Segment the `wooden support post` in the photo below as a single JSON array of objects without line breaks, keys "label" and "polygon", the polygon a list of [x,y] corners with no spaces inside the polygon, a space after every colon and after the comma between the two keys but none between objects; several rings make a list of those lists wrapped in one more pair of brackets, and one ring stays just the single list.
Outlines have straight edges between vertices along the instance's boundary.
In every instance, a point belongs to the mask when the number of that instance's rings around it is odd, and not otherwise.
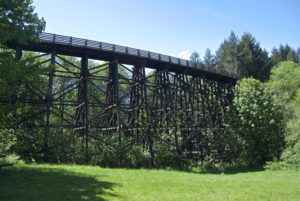
[{"label": "wooden support post", "polygon": [[88,80],[89,76],[88,65],[88,57],[86,54],[82,59],[81,63],[82,73],[81,78],[82,76],[82,96],[83,100],[82,103],[84,104],[83,119],[84,128],[85,144],[85,157],[86,163],[87,165],[90,161],[89,150],[89,124],[88,113],[89,115],[88,106],[89,102],[88,97]]},{"label": "wooden support post", "polygon": [[88,164],[90,160],[89,149],[89,128],[88,107],[89,103],[88,96],[88,81],[89,77],[88,62],[88,57],[89,56],[85,55],[81,58],[81,69],[78,88],[78,94],[76,112],[76,116],[75,131],[83,138],[84,144],[85,159],[85,163]]},{"label": "wooden support post", "polygon": [[120,109],[121,105],[119,94],[119,76],[118,67],[119,65],[117,60],[115,60],[109,63],[109,67],[106,96],[106,126],[109,128],[116,128],[108,132],[113,132],[118,135],[118,142],[119,162],[119,166],[122,167],[123,165],[123,155],[122,134],[122,125],[120,121]]},{"label": "wooden support post", "polygon": [[43,158],[44,162],[49,162],[49,148],[48,144],[50,131],[50,120],[52,103],[53,96],[52,98],[53,84],[53,78],[55,70],[55,56],[56,54],[54,50],[51,54],[51,58],[50,71],[48,75],[48,88],[45,100],[46,112],[45,126],[45,130],[43,142]]}]

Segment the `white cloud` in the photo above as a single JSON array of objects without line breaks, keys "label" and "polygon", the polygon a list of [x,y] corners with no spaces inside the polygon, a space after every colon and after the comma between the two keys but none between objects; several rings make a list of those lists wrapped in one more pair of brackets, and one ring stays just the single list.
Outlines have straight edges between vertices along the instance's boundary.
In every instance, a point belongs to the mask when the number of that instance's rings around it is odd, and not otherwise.
[{"label": "white cloud", "polygon": [[189,60],[191,55],[190,51],[182,51],[179,53],[179,57],[182,59],[184,59]]}]

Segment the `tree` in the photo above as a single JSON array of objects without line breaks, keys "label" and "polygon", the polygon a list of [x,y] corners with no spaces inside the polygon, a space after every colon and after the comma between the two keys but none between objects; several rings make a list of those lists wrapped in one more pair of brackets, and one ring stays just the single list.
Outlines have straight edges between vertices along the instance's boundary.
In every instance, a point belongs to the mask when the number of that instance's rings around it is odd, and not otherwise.
[{"label": "tree", "polygon": [[269,87],[276,93],[277,100],[284,106],[284,115],[287,122],[286,139],[287,147],[284,151],[282,155],[283,161],[290,165],[296,166],[300,166],[300,110],[300,65],[294,62],[290,61],[281,62],[272,68],[270,79],[268,83]]},{"label": "tree", "polygon": [[233,31],[229,34],[231,35],[226,39],[224,41],[220,46],[216,53],[217,60],[218,66],[222,69],[224,69],[229,72],[239,74],[240,68],[239,70],[240,64],[239,55],[239,51],[238,47],[239,43],[239,39]]},{"label": "tree", "polygon": [[6,76],[1,76],[0,81],[5,82],[9,85],[19,83],[16,81],[20,80],[25,79],[26,76],[31,76],[32,72],[28,71],[25,67],[26,67],[24,62],[16,62],[14,52],[6,48],[8,42],[26,43],[31,40],[37,40],[40,33],[44,30],[45,26],[45,22],[43,18],[39,19],[37,14],[34,12],[34,8],[31,0],[2,0],[0,3],[0,51],[0,68],[1,74]]},{"label": "tree", "polygon": [[211,54],[211,51],[208,47],[205,52],[204,58],[204,62],[203,63],[210,66],[214,66],[216,64],[216,60],[215,56]]},{"label": "tree", "polygon": [[255,38],[249,33],[244,33],[241,38],[239,45],[239,51],[240,53],[238,58],[240,62],[240,71],[243,76],[249,77],[251,76],[257,79],[262,80],[266,80],[269,76],[270,67],[268,55],[267,51],[262,49],[259,42],[257,42]]},{"label": "tree", "polygon": [[0,44],[4,44],[7,42],[13,41],[21,43],[25,43],[29,40],[36,40],[39,34],[44,30],[45,26],[45,22],[43,18],[40,19],[36,13],[34,13],[34,8],[32,5],[32,0],[2,0],[0,3]]},{"label": "tree", "polygon": [[[44,19],[39,19],[36,13],[34,13],[34,8],[31,0],[0,0],[0,66],[1,78],[0,76],[1,95],[7,95],[10,99],[10,105],[13,105],[13,98],[18,93],[23,93],[20,91],[21,83],[25,81],[32,81],[35,77],[36,72],[40,70],[38,68],[32,67],[32,63],[25,61],[16,61],[15,56],[13,51],[7,48],[7,43],[12,42],[25,43],[30,40],[37,40],[38,36],[45,27],[45,23]],[[13,115],[8,114],[12,112],[12,108],[7,109],[1,105],[0,112],[0,134],[0,138],[7,138],[8,134],[14,133],[14,131],[4,129],[7,123],[13,119]],[[14,111],[18,110],[15,106]],[[8,149],[2,147],[2,149]]]},{"label": "tree", "polygon": [[190,60],[198,64],[200,64],[202,62],[200,56],[198,52],[195,51],[191,54],[190,59]]},{"label": "tree", "polygon": [[34,8],[31,0],[2,0],[0,4],[0,68],[1,75],[0,79],[0,83],[5,86],[10,93],[14,93],[15,92],[14,88],[11,92],[12,86],[17,89],[19,84],[23,80],[33,75],[32,68],[26,68],[26,62],[22,61],[16,61],[15,57],[14,52],[6,48],[8,42],[12,42],[25,43],[31,40],[37,40],[39,35],[45,26],[45,22],[43,18],[39,19],[36,13],[34,13]]},{"label": "tree", "polygon": [[287,60],[297,62],[297,60],[298,60],[296,51],[292,49],[291,48],[288,52],[287,56]]},{"label": "tree", "polygon": [[232,114],[233,118],[230,124],[230,127],[235,138],[235,142],[236,146],[239,146],[239,154],[237,157],[239,162],[244,163],[250,166],[264,165],[266,161],[270,161],[275,158],[279,158],[284,146],[284,134],[285,124],[281,108],[281,106],[276,102],[275,97],[270,89],[259,81],[252,78],[246,78],[239,81],[235,88],[235,96],[233,101]]},{"label": "tree", "polygon": [[287,127],[286,139],[287,147],[284,151],[281,158],[288,166],[296,167],[300,167],[300,131],[299,133],[300,127],[300,89],[298,89],[295,97],[292,102],[293,111],[294,117],[288,120]]},{"label": "tree", "polygon": [[272,53],[271,59],[272,63],[273,67],[274,66],[283,61],[287,61],[288,60],[296,62],[298,62],[298,56],[299,54],[293,49],[288,45],[287,44],[284,46],[281,44],[277,50],[277,48],[273,48]]},{"label": "tree", "polygon": [[270,64],[267,51],[262,49],[259,44],[253,36],[249,33],[244,33],[240,39],[236,36],[234,32],[231,32],[230,36],[222,43],[217,51],[217,62],[219,66],[229,72],[239,74],[245,77],[249,77],[251,76],[257,79],[261,80],[265,80],[268,78],[270,69]]},{"label": "tree", "polygon": [[275,92],[279,101],[285,104],[285,107],[289,105],[286,103],[290,103],[295,97],[297,93],[297,91],[300,87],[300,65],[295,63],[296,62],[288,61],[284,61],[286,62],[281,62],[277,65],[273,67],[272,67],[270,79],[268,83],[269,87]]},{"label": "tree", "polygon": [[299,46],[296,53],[297,55],[297,63],[299,63],[300,65],[300,49]]}]

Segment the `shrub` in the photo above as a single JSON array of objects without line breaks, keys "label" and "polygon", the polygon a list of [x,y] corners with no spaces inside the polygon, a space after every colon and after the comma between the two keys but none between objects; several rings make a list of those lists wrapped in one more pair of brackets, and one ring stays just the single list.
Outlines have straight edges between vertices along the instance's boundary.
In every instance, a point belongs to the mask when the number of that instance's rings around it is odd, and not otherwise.
[{"label": "shrub", "polygon": [[16,141],[15,134],[14,136],[14,131],[11,129],[2,129],[4,130],[0,130],[0,153],[4,154],[10,151],[11,148],[15,145]]},{"label": "shrub", "polygon": [[269,88],[259,81],[252,78],[247,78],[239,81],[235,88],[235,95],[232,108],[231,107],[232,117],[230,127],[232,138],[236,147],[233,148],[240,152],[235,154],[236,160],[240,164],[244,163],[250,166],[259,166],[264,165],[266,161],[269,161],[279,157],[284,147],[284,134],[285,124],[282,112],[281,106],[275,101],[275,97]]}]

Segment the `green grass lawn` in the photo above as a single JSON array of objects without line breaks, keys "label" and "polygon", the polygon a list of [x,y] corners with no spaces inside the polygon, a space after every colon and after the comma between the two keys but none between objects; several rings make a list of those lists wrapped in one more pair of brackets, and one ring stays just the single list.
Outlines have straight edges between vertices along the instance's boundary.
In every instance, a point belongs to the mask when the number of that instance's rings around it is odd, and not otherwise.
[{"label": "green grass lawn", "polygon": [[300,171],[285,170],[283,171],[263,171],[229,174],[204,174],[162,170],[140,170],[112,169],[86,166],[56,165],[20,165],[10,168],[3,168],[0,172],[0,201],[66,201],[117,200],[140,201],[155,201],[166,200],[170,201],[217,200],[239,200],[244,201],[251,200],[255,201],[260,200],[276,200],[280,201],[289,200],[300,200]]}]

